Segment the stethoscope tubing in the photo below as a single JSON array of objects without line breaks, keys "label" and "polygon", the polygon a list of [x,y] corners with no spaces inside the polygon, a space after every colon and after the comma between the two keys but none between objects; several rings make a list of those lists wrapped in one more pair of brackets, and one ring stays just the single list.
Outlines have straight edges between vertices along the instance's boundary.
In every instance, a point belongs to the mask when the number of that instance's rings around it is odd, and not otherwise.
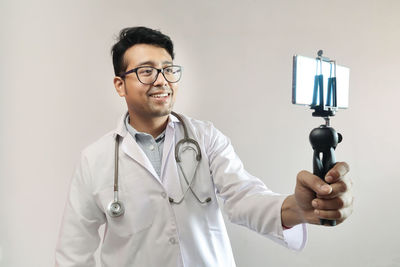
[{"label": "stethoscope tubing", "polygon": [[[181,171],[185,181],[188,186],[180,199],[176,202],[173,198],[169,197],[169,202],[175,204],[180,204],[184,199],[188,191],[190,190],[200,204],[204,204],[211,201],[211,197],[207,197],[203,202],[197,195],[194,191],[192,187],[200,162],[202,158],[201,151],[200,147],[197,141],[193,139],[188,137],[188,133],[187,128],[185,123],[180,115],[172,111],[171,114],[177,118],[182,124],[184,131],[184,138],[177,142],[175,146],[175,159]],[[124,214],[125,210],[123,203],[119,199],[118,167],[119,159],[119,140],[120,136],[116,133],[115,141],[114,172],[114,200],[110,202],[107,208],[107,213],[112,217],[118,217]],[[196,168],[190,183],[186,176],[181,165],[181,159],[179,153],[180,147],[185,143],[191,143],[197,148],[195,149],[189,145],[188,148],[195,150],[196,158]]]}]

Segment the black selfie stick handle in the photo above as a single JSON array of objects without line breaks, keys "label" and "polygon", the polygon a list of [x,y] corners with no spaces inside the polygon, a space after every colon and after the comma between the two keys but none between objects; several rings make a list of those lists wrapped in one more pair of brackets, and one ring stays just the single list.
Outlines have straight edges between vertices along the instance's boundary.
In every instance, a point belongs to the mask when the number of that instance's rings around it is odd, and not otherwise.
[{"label": "black selfie stick handle", "polygon": [[[312,147],[314,151],[313,158],[313,174],[319,177],[323,180],[327,173],[336,163],[334,151],[338,143],[342,142],[342,136],[338,133],[332,128],[326,125],[321,125],[321,126],[312,130],[309,137]],[[335,220],[320,219],[320,225],[326,225],[335,226],[336,224]]]}]

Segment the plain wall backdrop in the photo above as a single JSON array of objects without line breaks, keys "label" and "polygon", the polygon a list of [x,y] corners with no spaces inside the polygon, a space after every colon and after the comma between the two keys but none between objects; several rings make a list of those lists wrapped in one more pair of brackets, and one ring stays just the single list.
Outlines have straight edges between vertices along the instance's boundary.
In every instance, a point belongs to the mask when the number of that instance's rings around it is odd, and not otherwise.
[{"label": "plain wall backdrop", "polygon": [[309,109],[291,104],[292,56],[298,54],[314,57],[319,48],[342,65],[350,67],[350,109],[338,112],[332,120],[332,126],[345,137],[337,149],[337,160],[350,163],[355,201],[353,215],[343,224],[333,228],[309,226],[309,241],[302,253],[290,251],[240,226],[227,223],[237,266],[400,266],[398,192],[400,186],[398,104],[400,97],[398,82],[400,55],[400,1],[393,0],[335,1],[319,0],[188,1],[180,0],[158,1],[107,1],[103,0],[73,1],[39,0],[35,1],[1,0],[0,6],[0,204],[0,267],[54,266],[54,251],[70,181],[81,150],[107,132],[115,128],[119,117],[126,108],[124,100],[118,96],[112,84],[113,74],[110,49],[119,30],[125,27],[142,25],[162,30],[173,39],[176,49],[176,63],[185,67],[175,110],[196,118],[210,121],[229,137],[249,172],[260,178],[275,192],[293,193],[296,175],[302,169],[312,170],[312,150],[308,140],[308,133],[324,121],[319,118],[313,118]]}]

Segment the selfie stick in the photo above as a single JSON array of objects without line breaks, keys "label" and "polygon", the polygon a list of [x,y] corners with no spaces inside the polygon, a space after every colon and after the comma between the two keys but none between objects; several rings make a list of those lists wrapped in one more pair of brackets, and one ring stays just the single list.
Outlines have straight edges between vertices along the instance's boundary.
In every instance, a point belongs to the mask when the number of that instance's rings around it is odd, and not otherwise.
[{"label": "selfie stick", "polygon": [[[323,117],[325,120],[325,124],[313,129],[310,134],[309,139],[314,151],[313,156],[313,174],[319,177],[323,180],[327,173],[336,163],[334,151],[336,147],[342,140],[342,135],[336,132],[330,125],[330,117],[335,115],[335,111],[337,110],[336,91],[336,62],[327,58],[322,56],[323,51],[319,50],[317,59],[317,71],[314,82],[313,102],[310,109],[314,109],[313,116],[318,117]],[[328,80],[327,101],[325,106],[324,99],[322,67],[322,61],[329,62],[331,65],[331,74]],[[320,219],[320,224],[334,226],[336,225],[336,221],[332,220]],[[318,74],[318,61],[320,64],[320,74]],[[318,105],[316,104],[318,95],[320,100]],[[332,64],[334,67],[334,73],[332,77]]]}]

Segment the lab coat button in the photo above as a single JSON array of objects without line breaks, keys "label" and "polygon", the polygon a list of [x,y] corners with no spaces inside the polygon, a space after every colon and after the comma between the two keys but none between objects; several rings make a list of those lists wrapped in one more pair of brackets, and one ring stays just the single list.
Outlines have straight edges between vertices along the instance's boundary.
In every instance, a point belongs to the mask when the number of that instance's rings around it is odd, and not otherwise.
[{"label": "lab coat button", "polygon": [[161,195],[163,198],[166,198],[167,194],[164,192],[162,192]]},{"label": "lab coat button", "polygon": [[153,146],[155,145],[150,145],[149,148],[152,152],[153,151],[155,147]]},{"label": "lab coat button", "polygon": [[175,244],[176,242],[175,238],[171,237],[169,240],[169,241],[171,244]]}]

